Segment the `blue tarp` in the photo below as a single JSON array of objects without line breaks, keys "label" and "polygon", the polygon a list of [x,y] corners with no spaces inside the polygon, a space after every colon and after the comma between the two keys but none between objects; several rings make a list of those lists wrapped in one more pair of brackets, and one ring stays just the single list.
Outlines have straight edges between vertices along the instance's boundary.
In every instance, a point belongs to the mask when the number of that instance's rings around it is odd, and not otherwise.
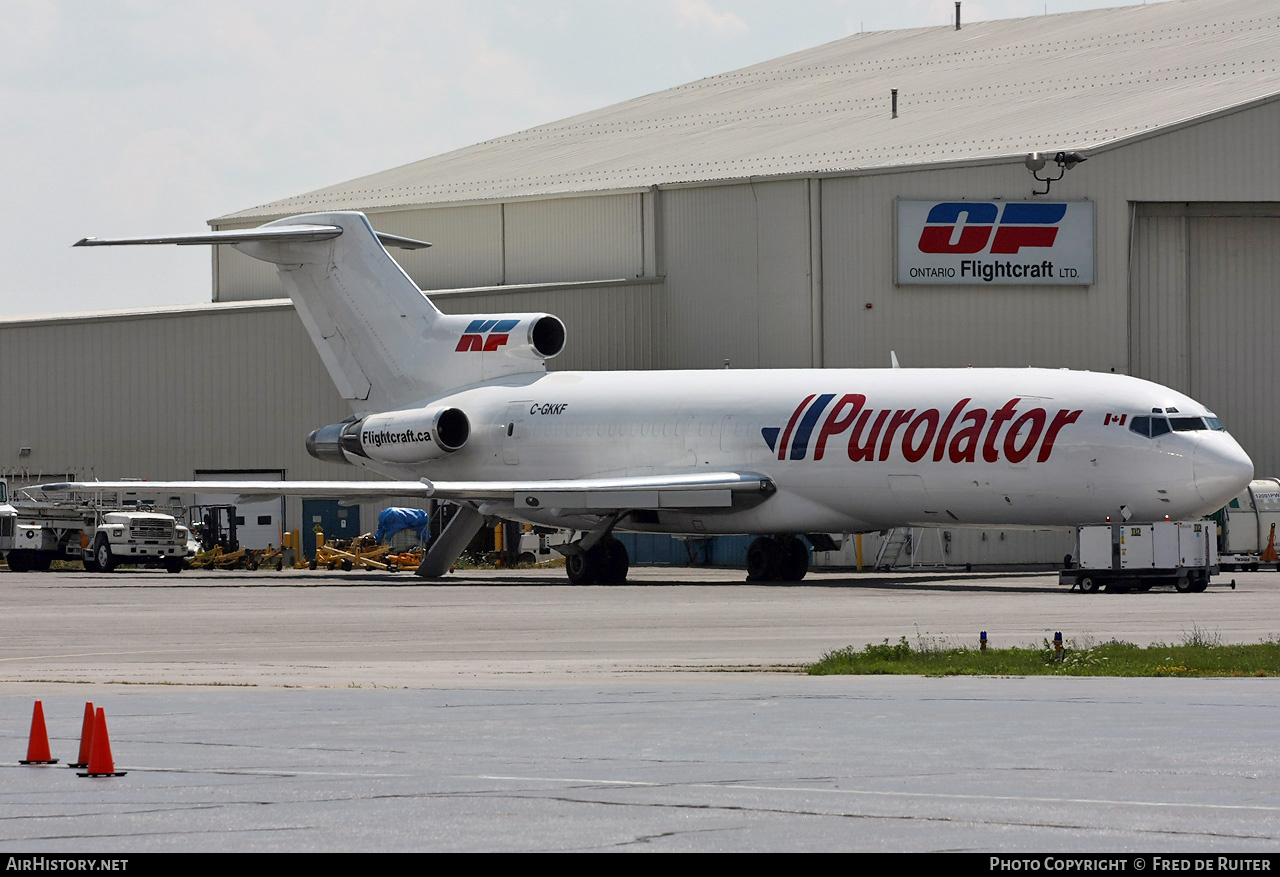
[{"label": "blue tarp", "polygon": [[397,533],[403,530],[413,530],[422,542],[428,541],[428,529],[429,517],[426,511],[421,509],[399,508],[388,508],[380,513],[378,517],[378,525],[375,535],[376,541],[381,544],[388,541]]}]

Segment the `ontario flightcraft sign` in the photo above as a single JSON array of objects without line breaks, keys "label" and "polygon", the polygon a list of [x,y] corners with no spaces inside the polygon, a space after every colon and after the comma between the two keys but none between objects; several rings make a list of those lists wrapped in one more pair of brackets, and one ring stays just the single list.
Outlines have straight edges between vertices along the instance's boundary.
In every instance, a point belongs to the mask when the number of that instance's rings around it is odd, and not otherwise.
[{"label": "ontario flightcraft sign", "polygon": [[897,284],[943,285],[1091,285],[1094,281],[1094,211],[1092,202],[914,201],[897,201]]}]

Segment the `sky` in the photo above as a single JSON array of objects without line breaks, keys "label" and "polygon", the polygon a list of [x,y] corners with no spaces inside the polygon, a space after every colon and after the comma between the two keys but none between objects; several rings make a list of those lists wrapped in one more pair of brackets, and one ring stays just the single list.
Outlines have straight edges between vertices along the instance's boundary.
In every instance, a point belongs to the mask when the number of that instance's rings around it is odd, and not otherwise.
[{"label": "sky", "polygon": [[[0,37],[0,161],[4,210],[0,214],[0,317],[209,302],[212,258],[204,247],[70,249],[85,235],[116,236],[203,231],[213,217],[291,196],[865,31],[952,25],[954,0],[320,0],[219,0],[215,3],[144,0],[5,0]],[[963,0],[963,22],[1137,4],[1127,0]]]}]

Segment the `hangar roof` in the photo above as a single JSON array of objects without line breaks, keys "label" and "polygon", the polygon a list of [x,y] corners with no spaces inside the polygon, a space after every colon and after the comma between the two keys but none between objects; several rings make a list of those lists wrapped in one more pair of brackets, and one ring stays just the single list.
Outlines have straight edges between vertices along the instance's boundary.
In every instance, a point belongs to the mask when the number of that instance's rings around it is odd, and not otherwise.
[{"label": "hangar roof", "polygon": [[[1097,149],[1280,94],[1280,8],[1271,0],[1183,0],[1167,3],[965,24],[959,32],[952,26],[857,34],[824,45],[216,219],[220,223],[328,209],[395,209],[423,205],[620,190],[762,176],[883,171],[924,165],[1002,160],[1036,151]],[[890,89],[898,89],[898,118],[891,118]]]}]

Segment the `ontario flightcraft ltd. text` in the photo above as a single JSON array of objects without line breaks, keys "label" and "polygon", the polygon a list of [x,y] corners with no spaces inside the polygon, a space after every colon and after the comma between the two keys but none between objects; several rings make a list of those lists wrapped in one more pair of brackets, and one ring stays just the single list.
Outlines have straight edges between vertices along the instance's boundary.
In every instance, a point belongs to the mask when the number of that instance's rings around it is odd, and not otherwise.
[{"label": "ontario flightcraft ltd. text", "polygon": [[14,871],[127,871],[128,859],[110,859],[77,857],[11,856],[7,859],[6,870]]}]

